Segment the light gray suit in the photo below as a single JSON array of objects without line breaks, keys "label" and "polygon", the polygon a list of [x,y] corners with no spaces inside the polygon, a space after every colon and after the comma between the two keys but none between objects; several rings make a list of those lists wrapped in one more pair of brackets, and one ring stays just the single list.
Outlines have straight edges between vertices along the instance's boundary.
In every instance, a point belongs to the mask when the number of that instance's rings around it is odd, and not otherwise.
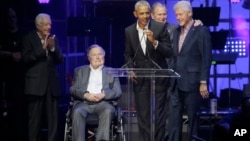
[{"label": "light gray suit", "polygon": [[103,86],[102,90],[103,90],[105,94],[105,99],[100,102],[96,103],[90,102],[84,99],[83,95],[87,90],[90,72],[91,70],[89,65],[87,65],[76,68],[74,72],[74,80],[72,85],[70,88],[70,92],[71,94],[74,98],[74,104],[72,114],[72,135],[73,141],[85,141],[85,134],[86,118],[89,113],[96,113],[99,117],[99,122],[97,131],[97,135],[96,139],[97,141],[102,140],[109,140],[109,130],[113,114],[115,111],[114,107],[109,103],[113,100],[114,100],[118,99],[121,95],[122,93],[120,85],[119,78],[116,78],[109,74],[104,70],[102,72],[102,82]]}]

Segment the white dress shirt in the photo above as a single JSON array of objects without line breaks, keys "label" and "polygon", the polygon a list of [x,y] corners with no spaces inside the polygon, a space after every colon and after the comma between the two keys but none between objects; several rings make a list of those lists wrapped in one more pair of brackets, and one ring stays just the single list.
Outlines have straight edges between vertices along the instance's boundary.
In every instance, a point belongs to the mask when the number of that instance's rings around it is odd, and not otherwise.
[{"label": "white dress shirt", "polygon": [[93,93],[98,94],[96,93],[101,93],[102,87],[103,87],[102,84],[102,70],[103,66],[98,67],[97,69],[93,69],[93,68],[90,64],[90,70],[91,68],[89,79],[87,90],[89,93]]},{"label": "white dress shirt", "polygon": [[148,24],[143,28],[145,29],[140,28],[137,22],[137,26],[136,26],[139,36],[140,43],[144,54],[146,54],[146,46],[147,36],[144,32],[144,30],[148,29]]}]

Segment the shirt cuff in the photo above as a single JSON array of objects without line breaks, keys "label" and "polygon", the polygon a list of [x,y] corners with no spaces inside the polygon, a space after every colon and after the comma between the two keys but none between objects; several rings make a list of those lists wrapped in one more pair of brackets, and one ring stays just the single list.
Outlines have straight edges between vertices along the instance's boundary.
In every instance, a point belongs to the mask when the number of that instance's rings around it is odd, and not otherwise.
[{"label": "shirt cuff", "polygon": [[153,42],[153,45],[155,48],[156,49],[158,45],[158,41],[156,40],[154,44]]},{"label": "shirt cuff", "polygon": [[55,48],[51,48],[50,51],[53,52],[55,51]]},{"label": "shirt cuff", "polygon": [[204,80],[200,81],[201,84],[205,84],[208,83]]},{"label": "shirt cuff", "polygon": [[89,91],[85,91],[83,94],[83,98],[86,99],[85,96],[85,95],[89,93]]}]

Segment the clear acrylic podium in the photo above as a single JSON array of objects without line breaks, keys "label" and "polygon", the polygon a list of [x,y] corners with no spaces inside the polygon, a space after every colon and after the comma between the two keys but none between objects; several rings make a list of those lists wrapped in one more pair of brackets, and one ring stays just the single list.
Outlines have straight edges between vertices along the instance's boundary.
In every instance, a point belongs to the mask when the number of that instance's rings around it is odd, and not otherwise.
[{"label": "clear acrylic podium", "polygon": [[[156,141],[154,140],[155,124],[154,120],[155,118],[155,78],[162,77],[173,77],[177,78],[181,76],[180,75],[171,69],[159,69],[141,68],[107,68],[109,69],[105,69],[107,73],[111,74],[115,77],[124,78],[126,79],[126,86],[125,91],[126,97],[125,102],[126,100],[126,106],[122,110],[123,113],[131,113],[131,108],[133,96],[133,83],[132,81],[128,79],[132,72],[136,73],[136,77],[146,77],[150,79],[150,83],[151,83],[150,87],[151,95],[151,110],[150,121],[149,121],[151,126],[150,127],[150,141]],[[132,112],[132,115],[129,115],[126,121],[125,121],[127,126],[124,126],[126,133],[125,131],[125,136],[124,140],[128,141],[137,140],[133,137],[132,139],[132,134],[133,133],[129,132],[135,130],[133,124],[135,123],[132,117],[137,114]]]}]

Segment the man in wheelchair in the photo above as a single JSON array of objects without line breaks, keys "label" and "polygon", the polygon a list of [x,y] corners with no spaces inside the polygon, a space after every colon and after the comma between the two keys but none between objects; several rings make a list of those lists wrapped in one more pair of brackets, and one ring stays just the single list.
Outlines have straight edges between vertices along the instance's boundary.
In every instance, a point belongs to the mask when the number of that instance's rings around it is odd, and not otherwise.
[{"label": "man in wheelchair", "polygon": [[114,100],[118,99],[122,93],[119,78],[114,77],[106,72],[104,68],[108,68],[104,66],[105,50],[100,46],[96,44],[89,46],[87,54],[90,65],[86,65],[78,67],[74,71],[74,78],[71,88],[70,86],[70,91],[71,95],[74,99],[73,103],[73,107],[71,117],[72,115],[72,141],[85,141],[85,135],[86,119],[89,114],[97,114],[99,119],[96,138],[96,141],[106,141],[110,139],[110,135],[109,131],[113,116],[114,116],[115,110],[114,106],[110,103]]}]

